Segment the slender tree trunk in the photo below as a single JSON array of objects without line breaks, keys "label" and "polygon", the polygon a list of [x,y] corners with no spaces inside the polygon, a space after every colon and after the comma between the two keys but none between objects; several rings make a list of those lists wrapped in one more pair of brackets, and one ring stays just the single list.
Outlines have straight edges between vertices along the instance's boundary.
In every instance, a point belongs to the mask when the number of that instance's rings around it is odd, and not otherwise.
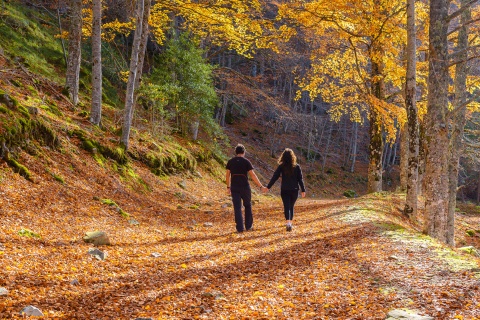
[{"label": "slender tree trunk", "polygon": [[92,102],[90,120],[94,125],[99,125],[101,120],[102,106],[102,70],[101,47],[101,29],[102,7],[102,0],[93,0],[93,12],[92,35],[92,54],[93,58],[92,71]]},{"label": "slender tree trunk", "polygon": [[420,136],[419,142],[420,140],[419,147],[419,155],[418,178],[418,196],[423,196],[425,193],[425,187],[426,189],[425,182],[425,166],[427,149],[425,122],[420,122],[419,125],[419,138]]},{"label": "slender tree trunk", "polygon": [[[370,138],[369,151],[368,184],[367,191],[369,193],[382,191],[382,176],[383,172],[382,163],[384,143],[382,133],[382,125],[380,117],[374,102],[370,107],[370,115],[369,120],[370,124],[369,133]],[[378,58],[372,58],[372,79],[376,79],[372,84],[372,91],[375,97],[380,100],[384,100],[384,84],[382,76],[383,67],[381,62],[377,61]]]},{"label": "slender tree trunk", "polygon": [[447,38],[448,25],[447,21],[449,0],[430,0],[429,53],[428,100],[426,119],[426,136],[428,148],[426,159],[425,186],[425,206],[426,218],[425,233],[446,243],[447,208],[448,202],[448,177],[447,173],[449,139],[448,134],[448,125],[446,116],[448,105],[448,92],[449,76],[447,62],[447,49],[448,45]]},{"label": "slender tree trunk", "polygon": [[[63,30],[61,21],[60,12],[60,4],[57,4],[57,17],[59,29],[59,33],[60,35],[63,34]],[[67,52],[66,51],[64,38],[60,36],[64,58],[66,67],[68,64]]]},{"label": "slender tree trunk", "polygon": [[358,123],[354,121],[353,143],[352,152],[351,163],[350,172],[353,173],[354,171],[356,159],[357,149],[358,130]]},{"label": "slender tree trunk", "polygon": [[419,132],[418,115],[416,103],[416,39],[415,16],[415,0],[407,0],[407,63],[406,78],[405,101],[407,114],[408,142],[408,146],[409,150],[408,155],[407,182],[407,192],[404,210],[404,214],[412,219],[416,219],[417,214],[418,184],[418,164],[419,142]]},{"label": "slender tree trunk", "polygon": [[[466,109],[465,104],[467,99],[466,95],[467,89],[466,83],[467,77],[467,60],[468,36],[469,30],[467,23],[471,18],[471,12],[469,8],[462,13],[461,22],[462,27],[459,31],[456,51],[460,53],[458,57],[461,62],[456,65],[455,70],[455,79],[454,83],[455,87],[454,109],[450,124],[451,131],[450,144],[450,156],[448,168],[449,170],[449,197],[447,221],[447,229],[446,242],[453,247],[455,244],[455,213],[458,182],[459,162],[462,149],[462,140],[466,119]],[[462,8],[468,1],[462,0]]]},{"label": "slender tree trunk", "polygon": [[121,142],[126,149],[128,148],[131,125],[133,116],[134,104],[134,92],[136,80],[140,47],[141,38],[143,27],[143,18],[145,5],[144,4],[144,0],[137,0],[136,27],[134,35],[134,39],[132,47],[132,51],[130,63],[129,77],[128,79],[126,93],[124,115],[124,121],[122,131]]},{"label": "slender tree trunk", "polygon": [[143,69],[147,46],[149,33],[149,26],[148,22],[150,14],[151,4],[151,0],[145,0],[145,5],[143,14],[142,29],[140,44],[138,56],[138,62],[137,73],[135,78],[135,82],[134,95],[140,84],[141,78],[143,73]]},{"label": "slender tree trunk", "polygon": [[407,181],[408,159],[409,152],[408,145],[408,124],[406,123],[402,126],[400,136],[400,190],[401,192],[405,192],[407,188]]},{"label": "slender tree trunk", "polygon": [[333,122],[331,121],[328,123],[330,124],[327,137],[327,140],[324,151],[324,155],[322,161],[322,173],[324,172],[327,159],[330,145],[331,143],[331,137],[333,129]]},{"label": "slender tree trunk", "polygon": [[81,62],[81,48],[82,22],[82,0],[70,0],[71,13],[70,18],[69,38],[68,53],[68,58],[66,76],[66,86],[71,100],[74,105],[78,104],[79,100],[78,96],[79,92],[79,78]]}]

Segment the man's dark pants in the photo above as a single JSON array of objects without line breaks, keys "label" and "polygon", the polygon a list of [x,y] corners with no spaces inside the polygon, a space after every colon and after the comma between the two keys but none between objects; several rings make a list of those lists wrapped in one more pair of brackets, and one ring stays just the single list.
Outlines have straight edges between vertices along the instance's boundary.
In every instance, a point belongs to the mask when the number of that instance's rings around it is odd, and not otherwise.
[{"label": "man's dark pants", "polygon": [[251,190],[249,187],[248,189],[232,190],[231,195],[232,193],[232,199],[234,210],[235,215],[236,229],[238,233],[244,231],[244,223],[242,213],[242,199],[243,201],[243,205],[245,209],[245,226],[246,230],[252,229],[253,221],[252,209],[251,198]]}]

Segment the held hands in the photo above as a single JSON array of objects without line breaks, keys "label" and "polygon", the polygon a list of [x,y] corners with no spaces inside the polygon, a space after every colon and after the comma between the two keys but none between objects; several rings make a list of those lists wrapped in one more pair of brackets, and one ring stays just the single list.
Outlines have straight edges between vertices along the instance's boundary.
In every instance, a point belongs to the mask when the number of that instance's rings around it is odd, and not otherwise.
[{"label": "held hands", "polygon": [[269,190],[267,187],[262,185],[261,189],[263,193],[267,193]]},{"label": "held hands", "polygon": [[305,198],[306,194],[306,192],[301,192],[301,197],[304,198]]}]

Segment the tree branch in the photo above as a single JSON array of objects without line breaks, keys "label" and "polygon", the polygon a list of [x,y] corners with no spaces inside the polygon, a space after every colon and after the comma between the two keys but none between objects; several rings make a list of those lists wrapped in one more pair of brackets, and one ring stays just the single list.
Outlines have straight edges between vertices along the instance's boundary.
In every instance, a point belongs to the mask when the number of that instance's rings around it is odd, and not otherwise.
[{"label": "tree branch", "polygon": [[462,6],[461,8],[448,16],[447,15],[446,22],[446,23],[450,23],[451,21],[452,20],[461,15],[464,11],[468,9],[479,0],[471,0],[471,1],[463,5]]},{"label": "tree branch", "polygon": [[456,58],[460,55],[475,49],[478,48],[480,48],[480,44],[474,46],[470,46],[463,50],[458,51],[453,53],[448,56],[448,60],[452,60]]},{"label": "tree branch", "polygon": [[449,36],[454,33],[458,31],[465,26],[469,25],[476,22],[480,21],[480,16],[479,18],[473,19],[465,23],[460,25],[453,29],[449,32],[448,31],[447,36]]}]

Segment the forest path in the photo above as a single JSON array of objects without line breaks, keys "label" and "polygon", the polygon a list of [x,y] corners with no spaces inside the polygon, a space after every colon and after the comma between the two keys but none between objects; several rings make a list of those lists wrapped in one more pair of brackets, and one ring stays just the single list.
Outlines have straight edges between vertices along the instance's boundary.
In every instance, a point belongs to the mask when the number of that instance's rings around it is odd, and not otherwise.
[{"label": "forest path", "polygon": [[[119,219],[109,222],[108,232],[114,244],[100,247],[109,254],[104,262],[85,254],[90,246],[80,241],[67,241],[69,235],[81,233],[80,223],[66,220],[66,216],[52,216],[50,222],[59,226],[58,231],[69,224],[68,235],[45,227],[42,240],[4,235],[0,240],[4,247],[0,261],[2,286],[6,286],[10,293],[0,301],[0,318],[15,318],[23,307],[30,304],[40,308],[48,317],[66,319],[133,319],[140,316],[156,319],[384,319],[390,309],[407,308],[441,319],[478,319],[480,315],[480,286],[478,264],[466,257],[455,256],[453,252],[410,230],[399,212],[400,196],[382,194],[353,200],[320,200],[302,199],[298,201],[293,232],[286,232],[280,199],[264,197],[254,205],[254,232],[235,233],[232,209],[219,206],[217,211],[186,210],[180,215],[167,216],[159,212],[139,216],[140,226],[131,226]],[[80,219],[85,223],[95,217],[85,214]],[[75,279],[79,282],[75,285],[70,282]]]}]

